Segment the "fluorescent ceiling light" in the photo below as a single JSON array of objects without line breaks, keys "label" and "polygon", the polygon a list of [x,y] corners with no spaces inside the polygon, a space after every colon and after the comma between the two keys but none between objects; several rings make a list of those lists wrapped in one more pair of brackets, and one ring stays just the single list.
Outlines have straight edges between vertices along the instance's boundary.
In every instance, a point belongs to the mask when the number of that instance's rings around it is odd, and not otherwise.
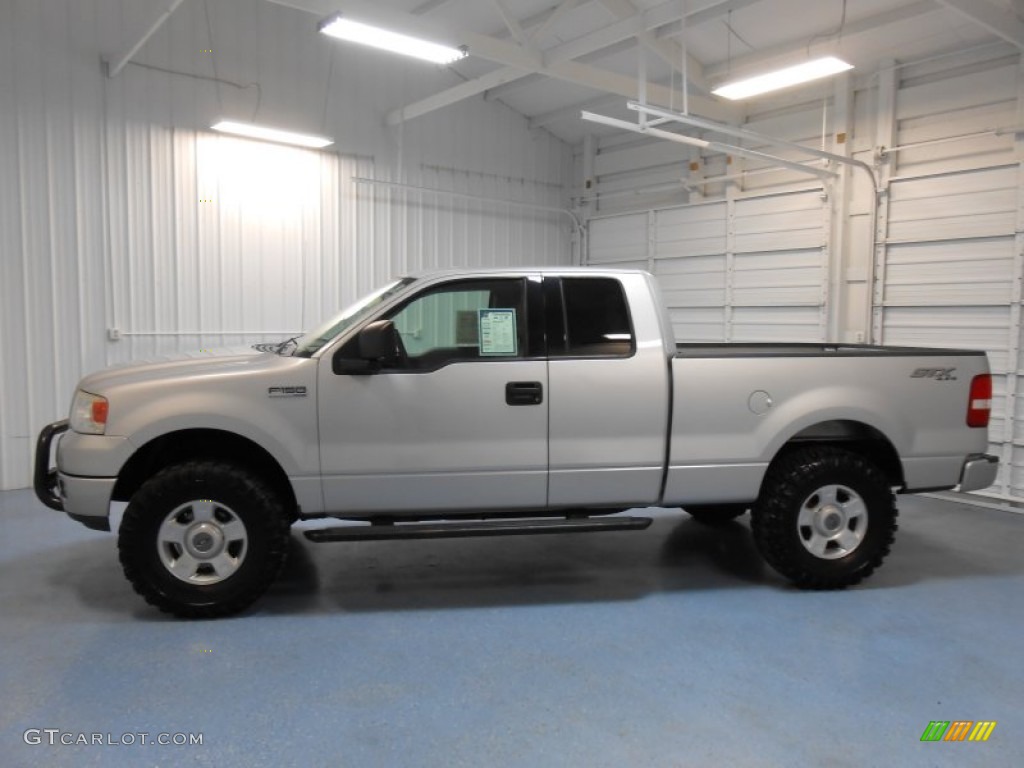
[{"label": "fluorescent ceiling light", "polygon": [[852,69],[852,65],[834,57],[824,57],[772,72],[726,84],[712,91],[713,94],[731,100],[742,99],[822,78]]},{"label": "fluorescent ceiling light", "polygon": [[210,127],[214,130],[268,141],[295,145],[312,148],[322,148],[333,144],[333,139],[324,137],[302,134],[246,123],[223,120]]},{"label": "fluorescent ceiling light", "polygon": [[317,29],[322,33],[336,38],[418,58],[440,64],[449,64],[465,57],[468,52],[466,48],[454,48],[354,21],[337,14],[321,22]]}]

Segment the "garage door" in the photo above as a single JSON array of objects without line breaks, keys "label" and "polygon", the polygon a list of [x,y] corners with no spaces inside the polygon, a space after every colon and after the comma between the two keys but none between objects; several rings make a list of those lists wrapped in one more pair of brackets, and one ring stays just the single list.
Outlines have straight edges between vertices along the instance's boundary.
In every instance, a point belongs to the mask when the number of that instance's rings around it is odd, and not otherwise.
[{"label": "garage door", "polygon": [[658,277],[678,341],[825,341],[827,326],[828,207],[820,188],[812,190],[746,197],[594,219],[588,224],[588,263],[595,266],[645,268]]}]

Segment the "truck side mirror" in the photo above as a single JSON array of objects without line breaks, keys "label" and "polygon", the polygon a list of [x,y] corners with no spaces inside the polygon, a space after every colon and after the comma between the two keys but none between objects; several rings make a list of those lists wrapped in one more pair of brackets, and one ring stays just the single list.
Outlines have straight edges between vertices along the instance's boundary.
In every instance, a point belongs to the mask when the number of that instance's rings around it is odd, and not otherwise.
[{"label": "truck side mirror", "polygon": [[347,343],[333,358],[332,369],[335,374],[364,375],[377,373],[383,365],[393,365],[400,359],[399,337],[392,320],[378,320],[368,324],[362,329],[352,343]]},{"label": "truck side mirror", "polygon": [[358,335],[358,354],[360,359],[381,363],[396,362],[399,356],[399,347],[397,331],[392,320],[378,320],[370,323],[362,329]]}]

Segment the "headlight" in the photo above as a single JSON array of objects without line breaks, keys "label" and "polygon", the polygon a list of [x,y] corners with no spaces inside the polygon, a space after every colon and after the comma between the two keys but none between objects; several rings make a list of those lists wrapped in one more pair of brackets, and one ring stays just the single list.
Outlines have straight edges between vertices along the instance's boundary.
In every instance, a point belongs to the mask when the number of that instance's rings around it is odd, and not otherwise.
[{"label": "headlight", "polygon": [[109,408],[108,402],[106,398],[79,390],[75,396],[70,415],[70,428],[76,432],[90,434],[101,434],[105,432]]}]

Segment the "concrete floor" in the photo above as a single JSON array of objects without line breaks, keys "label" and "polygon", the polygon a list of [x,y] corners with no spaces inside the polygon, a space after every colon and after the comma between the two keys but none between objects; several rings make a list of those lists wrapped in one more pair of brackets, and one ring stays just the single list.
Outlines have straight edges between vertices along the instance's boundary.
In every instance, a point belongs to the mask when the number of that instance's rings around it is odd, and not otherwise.
[{"label": "concrete floor", "polygon": [[[430,766],[486,768],[505,766],[1014,766],[1024,765],[1024,666],[1019,645],[1024,634],[1024,516],[927,498],[903,498],[900,530],[890,561],[863,586],[842,593],[804,593],[789,588],[757,558],[745,520],[718,530],[705,529],[680,512],[655,510],[655,525],[643,532],[436,541],[313,545],[296,535],[287,574],[249,614],[228,620],[187,622],[163,617],[136,597],[119,571],[114,536],[90,531],[37,503],[28,491],[0,492],[0,766]],[[930,720],[994,720],[998,723],[988,743],[920,743]],[[203,746],[59,745],[85,732],[117,743],[140,733],[202,733]],[[59,730],[55,745],[24,743],[29,728]]]}]

